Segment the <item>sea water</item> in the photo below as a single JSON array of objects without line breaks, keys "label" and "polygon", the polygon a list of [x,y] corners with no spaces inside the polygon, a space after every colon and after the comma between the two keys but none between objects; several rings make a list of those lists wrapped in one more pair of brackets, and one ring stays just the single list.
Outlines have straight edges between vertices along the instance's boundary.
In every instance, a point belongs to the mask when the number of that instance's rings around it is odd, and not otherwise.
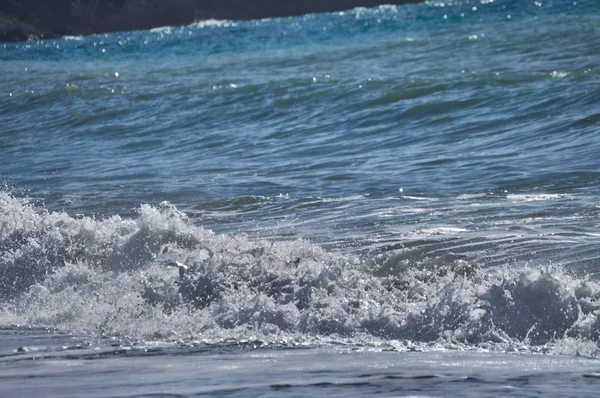
[{"label": "sea water", "polygon": [[479,1],[432,2],[252,21],[200,21],[192,25],[0,45],[0,396],[113,397],[226,395],[359,396],[596,396],[600,385],[600,199],[600,4],[596,1]]}]

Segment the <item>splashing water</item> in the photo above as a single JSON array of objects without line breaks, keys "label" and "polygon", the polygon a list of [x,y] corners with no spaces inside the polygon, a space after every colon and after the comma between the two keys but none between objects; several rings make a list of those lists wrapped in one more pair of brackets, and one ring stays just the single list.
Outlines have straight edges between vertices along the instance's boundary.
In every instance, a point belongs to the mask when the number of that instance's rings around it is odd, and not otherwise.
[{"label": "splashing water", "polygon": [[558,267],[539,269],[524,267],[484,267],[476,262],[458,260],[439,262],[434,258],[413,259],[402,249],[365,257],[326,251],[306,241],[277,241],[253,240],[241,235],[218,235],[192,224],[173,206],[165,203],[159,207],[141,206],[133,220],[116,216],[101,220],[41,210],[21,199],[1,194],[1,241],[2,324],[50,328],[99,338],[110,337],[126,341],[206,342],[260,341],[264,344],[323,344],[339,342],[357,346],[422,347],[443,347],[576,353],[595,356],[600,329],[600,283],[570,275]]}]

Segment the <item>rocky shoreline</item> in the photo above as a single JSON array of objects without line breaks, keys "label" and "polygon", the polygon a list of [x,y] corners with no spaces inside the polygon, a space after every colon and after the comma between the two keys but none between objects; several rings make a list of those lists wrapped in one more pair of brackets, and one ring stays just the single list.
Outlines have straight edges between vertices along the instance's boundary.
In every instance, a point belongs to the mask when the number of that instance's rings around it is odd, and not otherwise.
[{"label": "rocky shoreline", "polygon": [[206,19],[223,19],[238,20],[301,15],[309,13],[330,12],[359,7],[371,7],[383,4],[403,4],[420,2],[424,0],[302,0],[285,2],[278,0],[256,0],[252,1],[234,0],[92,0],[5,0],[0,6],[0,42],[8,42],[43,39],[68,35],[83,35],[97,33],[143,29],[172,25],[183,25]]}]

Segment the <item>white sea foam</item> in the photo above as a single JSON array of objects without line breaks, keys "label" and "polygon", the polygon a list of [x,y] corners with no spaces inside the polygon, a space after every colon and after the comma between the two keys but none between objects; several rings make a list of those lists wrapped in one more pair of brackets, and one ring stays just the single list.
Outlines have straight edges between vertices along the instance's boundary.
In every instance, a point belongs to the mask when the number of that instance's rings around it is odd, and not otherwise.
[{"label": "white sea foam", "polygon": [[173,31],[173,27],[169,26],[162,26],[164,27],[159,27],[150,29],[150,32],[156,33],[171,34],[172,34]]},{"label": "white sea foam", "polygon": [[557,267],[487,267],[482,263],[405,255],[409,249],[391,251],[371,257],[361,258],[330,252],[306,241],[253,241],[242,235],[218,235],[190,223],[175,207],[165,203],[159,207],[141,206],[135,219],[126,219],[116,216],[101,220],[42,210],[2,192],[0,196],[0,283],[2,290],[0,324],[44,327],[96,337],[109,336],[129,341],[201,341],[210,342],[258,340],[276,344],[325,343],[335,341],[353,345],[417,345],[422,348],[446,347],[554,352],[596,356],[600,325],[600,283],[571,275]]},{"label": "white sea foam", "polygon": [[402,198],[405,199],[413,200],[418,201],[439,201],[439,198],[430,197],[420,196],[414,196],[402,195]]},{"label": "white sea foam", "polygon": [[210,19],[206,20],[203,20],[194,22],[189,26],[199,28],[214,27],[233,27],[238,25],[234,22],[230,20],[225,20]]},{"label": "white sea foam", "polygon": [[64,39],[62,40],[75,41],[82,41],[84,40],[83,36],[73,36],[68,35],[61,37]]},{"label": "white sea foam", "polygon": [[572,196],[565,194],[550,194],[544,193],[542,194],[508,194],[506,199],[513,201],[544,201],[560,199],[566,198],[570,198]]},{"label": "white sea foam", "polygon": [[463,228],[453,227],[437,227],[435,228],[421,229],[414,232],[414,234],[419,235],[433,236],[442,235],[453,235],[458,234],[462,232],[468,232],[468,230]]}]

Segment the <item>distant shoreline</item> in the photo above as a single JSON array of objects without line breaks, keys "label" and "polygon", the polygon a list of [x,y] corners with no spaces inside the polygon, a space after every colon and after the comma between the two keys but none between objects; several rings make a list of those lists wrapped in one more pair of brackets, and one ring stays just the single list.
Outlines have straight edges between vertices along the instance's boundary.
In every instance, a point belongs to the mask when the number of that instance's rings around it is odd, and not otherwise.
[{"label": "distant shoreline", "polygon": [[68,35],[84,35],[109,32],[148,29],[164,26],[188,25],[196,21],[212,19],[245,20],[302,15],[312,13],[331,12],[360,7],[372,7],[384,4],[398,5],[423,2],[424,0],[301,0],[291,2],[283,2],[276,0],[255,0],[251,2],[240,0],[108,0],[101,2],[89,0],[7,0],[6,4],[0,5],[0,42],[13,42],[53,38]]}]

